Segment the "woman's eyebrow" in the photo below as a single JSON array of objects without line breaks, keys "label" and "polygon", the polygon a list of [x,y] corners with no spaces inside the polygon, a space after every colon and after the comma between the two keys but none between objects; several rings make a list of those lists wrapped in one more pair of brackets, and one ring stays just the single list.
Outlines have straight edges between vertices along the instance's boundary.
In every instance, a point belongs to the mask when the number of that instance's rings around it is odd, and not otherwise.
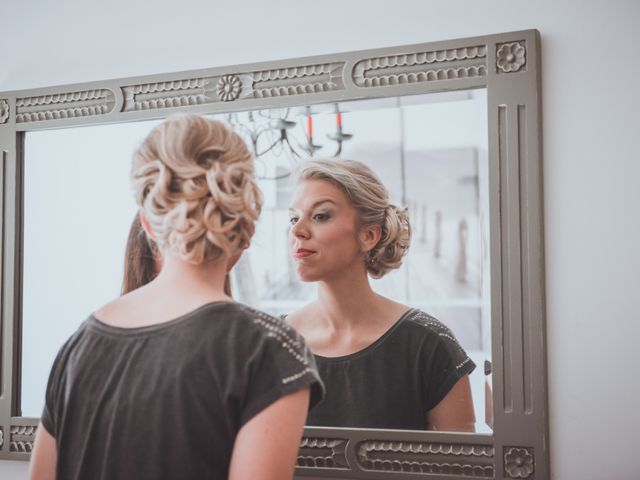
[{"label": "woman's eyebrow", "polygon": [[[316,208],[320,205],[326,203],[336,204],[333,200],[329,199],[325,199],[315,202],[316,203],[312,204],[311,209],[312,210]],[[297,210],[293,207],[289,207],[289,213],[294,212]]]},{"label": "woman's eyebrow", "polygon": [[326,199],[315,202],[312,206],[312,210],[313,209],[317,207],[322,204],[326,203],[330,203],[335,204],[335,203],[333,200],[329,199]]}]

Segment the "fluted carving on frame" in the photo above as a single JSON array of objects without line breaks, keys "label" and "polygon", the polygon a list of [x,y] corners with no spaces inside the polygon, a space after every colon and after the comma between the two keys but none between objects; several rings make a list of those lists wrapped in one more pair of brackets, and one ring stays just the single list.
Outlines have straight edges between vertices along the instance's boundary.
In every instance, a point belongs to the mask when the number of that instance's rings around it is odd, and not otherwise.
[{"label": "fluted carving on frame", "polygon": [[343,74],[344,62],[291,67],[243,73],[142,84],[122,87],[124,99],[123,111],[133,111],[192,106],[222,102],[234,102],[246,99],[278,97],[323,92],[344,89]]},{"label": "fluted carving on frame", "polygon": [[151,110],[163,108],[172,108],[205,104],[217,101],[216,87],[218,80],[217,76],[150,83],[122,87],[124,99],[123,111],[130,111]]},{"label": "fluted carving on frame", "polygon": [[324,438],[310,437],[303,437],[297,459],[297,467],[304,467],[340,469],[348,469],[350,468],[346,458],[346,448],[348,443],[347,439]]},{"label": "fluted carving on frame", "polygon": [[113,92],[107,89],[88,90],[30,97],[18,98],[16,102],[16,122],[21,123],[92,116],[103,115],[112,111],[115,105],[115,96]]},{"label": "fluted carving on frame", "polygon": [[314,93],[326,92],[344,89],[343,74],[344,62],[310,65],[275,69],[255,72],[251,74],[253,81],[253,90],[255,98],[278,97]]},{"label": "fluted carving on frame", "polygon": [[375,87],[393,85],[415,84],[433,81],[486,76],[486,46],[480,45],[470,47],[384,56],[364,59],[355,64],[353,70],[352,77],[355,84],[360,87]]},{"label": "fluted carving on frame", "polygon": [[4,438],[3,429],[4,428],[0,427],[0,447],[1,449],[4,443]]},{"label": "fluted carving on frame", "polygon": [[3,124],[7,122],[9,117],[9,104],[7,100],[5,99],[0,99],[0,124]]},{"label": "fluted carving on frame", "polygon": [[372,471],[385,471],[403,473],[422,473],[463,476],[474,478],[490,478],[494,476],[494,447],[490,445],[473,445],[377,440],[367,440],[358,444],[356,453],[359,464],[363,470]]},{"label": "fluted carving on frame", "polygon": [[[510,301],[501,303],[502,313],[497,319],[502,338],[502,367],[501,371],[502,409],[506,414],[531,414],[534,409],[534,374],[532,362],[536,354],[532,340],[533,333],[531,323],[533,309],[526,282],[531,266],[527,261],[530,244],[530,232],[526,231],[526,205],[524,201],[528,196],[529,162],[527,144],[527,106],[523,104],[503,104],[497,106],[497,157],[500,171],[499,204],[499,213],[497,217],[500,229],[501,241],[506,243],[500,249],[508,248],[499,254],[503,256],[500,264],[501,272],[501,284],[497,286]],[[495,405],[500,409],[500,402]],[[507,242],[511,242],[513,246],[509,246]]]},{"label": "fluted carving on frame", "polygon": [[15,425],[10,427],[10,452],[25,453],[30,453],[33,448],[37,426],[17,426]]}]

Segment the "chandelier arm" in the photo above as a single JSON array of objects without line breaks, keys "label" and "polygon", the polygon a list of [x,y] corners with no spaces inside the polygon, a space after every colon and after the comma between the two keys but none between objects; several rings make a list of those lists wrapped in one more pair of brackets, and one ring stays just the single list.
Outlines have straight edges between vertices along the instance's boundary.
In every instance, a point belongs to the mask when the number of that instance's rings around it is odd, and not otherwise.
[{"label": "chandelier arm", "polygon": [[334,158],[338,157],[341,153],[342,149],[342,141],[338,141],[338,147],[336,151],[333,156]]},{"label": "chandelier arm", "polygon": [[256,151],[256,156],[258,157],[263,155],[267,153],[273,149],[276,146],[283,141],[282,137],[272,143],[267,149],[263,151],[258,153]]},{"label": "chandelier arm", "polygon": [[301,159],[302,158],[298,152],[294,149],[289,140],[287,136],[285,136],[282,140],[289,148],[293,155],[299,159]]}]

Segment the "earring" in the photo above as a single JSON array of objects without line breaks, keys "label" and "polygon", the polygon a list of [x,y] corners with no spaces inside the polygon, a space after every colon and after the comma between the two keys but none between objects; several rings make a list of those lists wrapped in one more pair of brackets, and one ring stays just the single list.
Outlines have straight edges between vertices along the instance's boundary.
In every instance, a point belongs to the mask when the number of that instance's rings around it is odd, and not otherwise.
[{"label": "earring", "polygon": [[373,265],[374,263],[374,259],[372,255],[371,254],[371,250],[365,253],[365,260],[368,265]]}]

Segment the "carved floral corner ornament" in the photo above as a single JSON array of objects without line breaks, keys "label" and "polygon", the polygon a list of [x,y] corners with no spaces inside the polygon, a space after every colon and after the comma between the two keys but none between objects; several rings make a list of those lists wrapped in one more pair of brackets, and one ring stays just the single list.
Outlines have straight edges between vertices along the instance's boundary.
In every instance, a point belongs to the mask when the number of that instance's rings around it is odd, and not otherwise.
[{"label": "carved floral corner ornament", "polygon": [[[9,105],[6,99],[0,99],[0,124],[2,124],[6,123],[9,117]],[[0,439],[1,437],[1,429],[0,431]]]},{"label": "carved floral corner ornament", "polygon": [[509,73],[516,72],[522,68],[526,63],[526,50],[523,42],[513,42],[500,44],[499,43],[496,54],[496,64],[498,69],[498,73]]},{"label": "carved floral corner ornament", "polygon": [[534,470],[534,457],[531,449],[527,448],[512,447],[505,450],[504,461],[504,468],[508,478],[529,478]]},{"label": "carved floral corner ornament", "polygon": [[239,77],[235,75],[225,75],[220,78],[217,84],[216,89],[217,94],[220,100],[227,102],[235,100],[239,97],[242,86],[242,83]]}]

